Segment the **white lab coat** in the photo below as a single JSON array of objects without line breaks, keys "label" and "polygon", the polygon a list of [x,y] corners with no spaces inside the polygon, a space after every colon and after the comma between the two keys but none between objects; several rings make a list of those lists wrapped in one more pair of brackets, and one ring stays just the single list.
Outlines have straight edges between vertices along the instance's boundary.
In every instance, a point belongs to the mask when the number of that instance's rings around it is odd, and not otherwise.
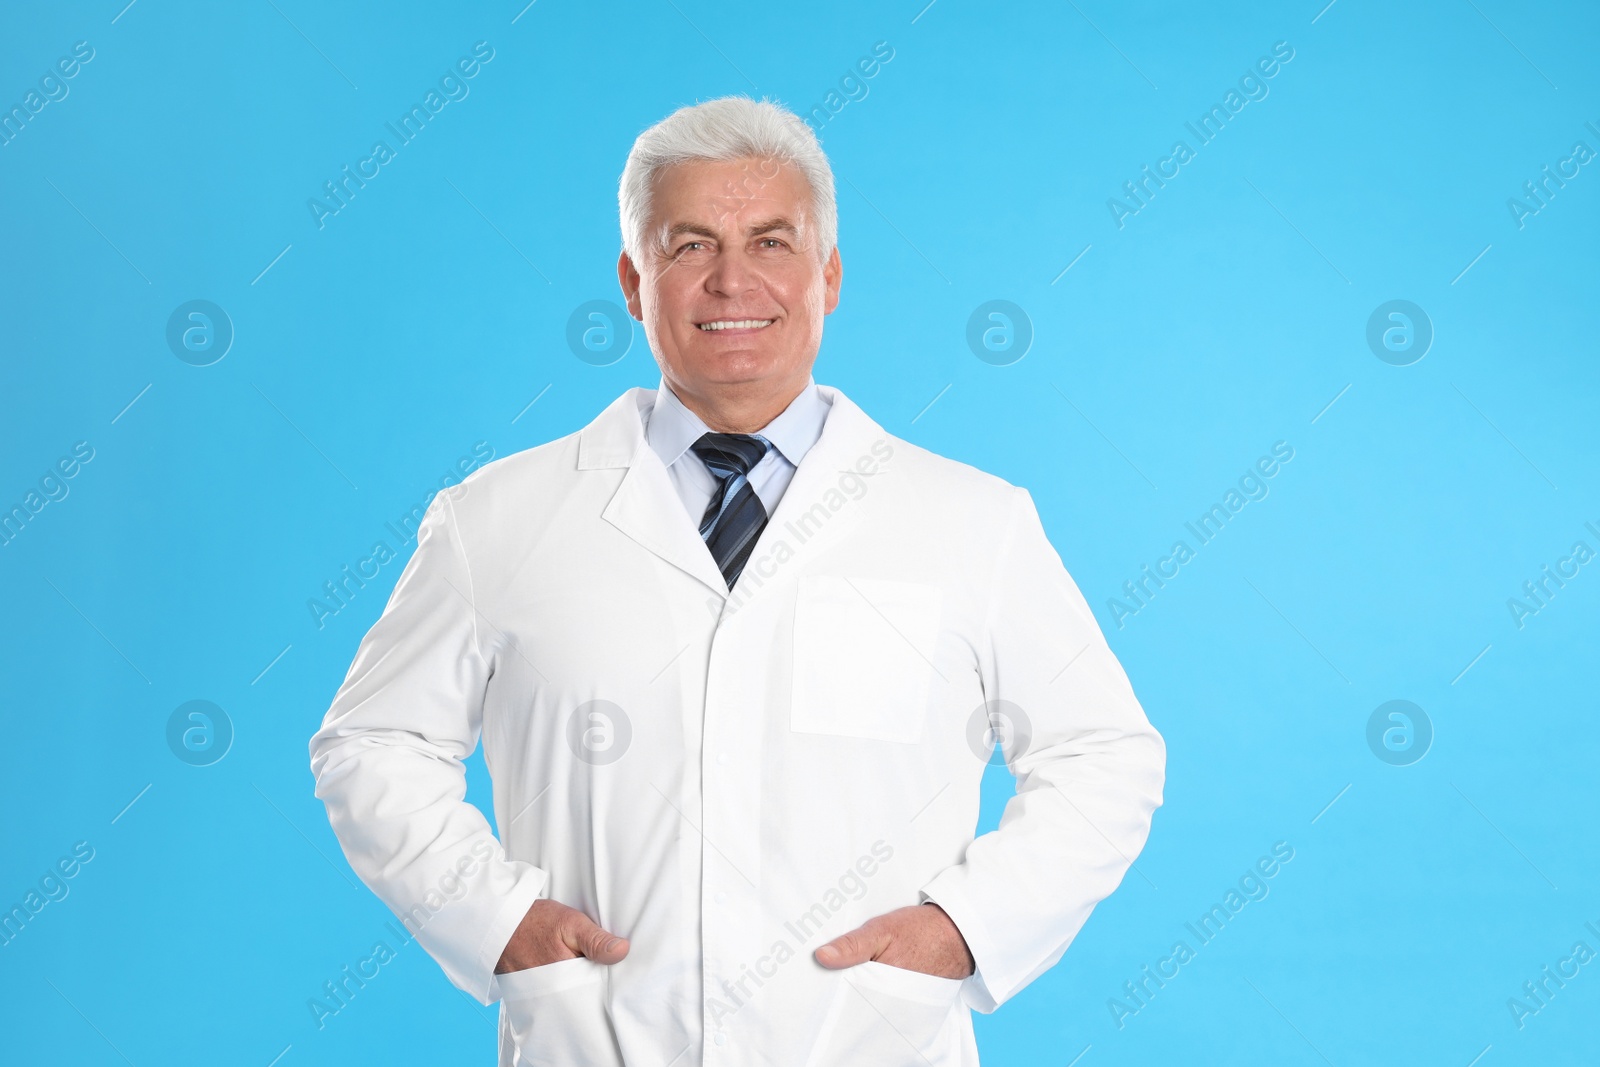
[{"label": "white lab coat", "polygon": [[[485,1004],[501,1000],[501,1067],[718,1065],[971,1067],[978,1063],[969,1009],[991,1012],[1057,961],[1097,903],[1116,887],[1144,843],[1163,785],[1165,749],[1022,488],[889,435],[837,389],[822,386],[833,407],[730,594],[640,425],[654,390],[630,388],[582,431],[488,464],[430,503],[411,558],[383,614],[366,636],[309,752],[317,790],[353,871],[399,916],[456,985]],[[956,981],[873,963],[835,973],[814,962],[813,949],[874,915],[932,899],[952,917],[976,958],[977,974]],[[632,942],[629,957],[611,968],[581,958],[496,976],[497,957],[533,901],[543,896],[571,905]],[[998,829],[974,839],[988,739],[1001,738],[1018,785]],[[464,796],[463,766],[482,735],[499,837]]]}]

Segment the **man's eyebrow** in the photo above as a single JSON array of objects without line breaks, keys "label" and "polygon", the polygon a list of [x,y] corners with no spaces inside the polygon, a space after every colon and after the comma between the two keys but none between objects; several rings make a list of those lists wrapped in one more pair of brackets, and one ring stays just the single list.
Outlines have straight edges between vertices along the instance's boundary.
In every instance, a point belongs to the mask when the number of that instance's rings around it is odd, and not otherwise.
[{"label": "man's eyebrow", "polygon": [[785,229],[798,234],[798,228],[788,218],[777,216],[768,219],[756,222],[747,228],[747,233],[753,236],[771,232],[776,230]]},{"label": "man's eyebrow", "polygon": [[691,234],[714,238],[718,235],[711,229],[701,224],[690,222],[679,222],[670,227],[666,235],[668,241],[682,235]]},{"label": "man's eyebrow", "polygon": [[[771,218],[755,222],[746,228],[747,235],[755,236],[780,230],[787,230],[798,234],[798,229],[792,221],[782,216],[776,216]],[[673,224],[666,233],[668,243],[679,236],[690,235],[715,238],[719,235],[711,228],[699,223],[685,221]]]}]

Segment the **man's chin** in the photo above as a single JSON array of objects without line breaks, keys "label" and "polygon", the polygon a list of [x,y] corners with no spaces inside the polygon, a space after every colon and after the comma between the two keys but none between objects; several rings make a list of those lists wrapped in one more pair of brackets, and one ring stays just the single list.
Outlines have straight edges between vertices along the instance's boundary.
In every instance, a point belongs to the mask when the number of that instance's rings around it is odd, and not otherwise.
[{"label": "man's chin", "polygon": [[748,349],[734,348],[709,352],[696,352],[686,362],[691,373],[697,378],[709,384],[730,385],[766,381],[787,376],[787,361],[767,351],[752,347]]}]

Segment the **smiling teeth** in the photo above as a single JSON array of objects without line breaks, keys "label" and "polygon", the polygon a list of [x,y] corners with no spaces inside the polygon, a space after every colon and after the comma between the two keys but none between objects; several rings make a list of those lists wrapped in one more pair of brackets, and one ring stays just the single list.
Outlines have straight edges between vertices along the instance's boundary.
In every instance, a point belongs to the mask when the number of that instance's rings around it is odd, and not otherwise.
[{"label": "smiling teeth", "polygon": [[721,320],[698,325],[700,330],[711,331],[734,328],[760,328],[770,325],[774,320]]}]

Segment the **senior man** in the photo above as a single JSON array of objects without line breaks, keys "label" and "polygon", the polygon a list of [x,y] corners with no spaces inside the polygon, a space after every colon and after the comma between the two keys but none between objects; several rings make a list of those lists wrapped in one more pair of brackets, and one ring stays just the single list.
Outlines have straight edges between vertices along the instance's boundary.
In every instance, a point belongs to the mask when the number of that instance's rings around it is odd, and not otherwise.
[{"label": "senior man", "polygon": [[[978,1063],[970,1010],[992,1011],[1054,964],[1142,847],[1163,786],[1165,750],[1023,489],[890,435],[839,390],[810,376],[842,279],[832,173],[817,141],[799,117],[769,102],[727,97],[679,110],[637,138],[621,178],[619,281],[662,372],[657,389],[630,388],[579,432],[490,463],[431,501],[412,557],[381,617],[368,633],[309,750],[317,789],[350,864],[459,986],[486,1005],[500,999],[500,1065],[972,1066]],[[1017,782],[998,829],[975,837],[982,777],[996,742]],[[466,796],[462,764],[482,736],[500,838]]]}]

